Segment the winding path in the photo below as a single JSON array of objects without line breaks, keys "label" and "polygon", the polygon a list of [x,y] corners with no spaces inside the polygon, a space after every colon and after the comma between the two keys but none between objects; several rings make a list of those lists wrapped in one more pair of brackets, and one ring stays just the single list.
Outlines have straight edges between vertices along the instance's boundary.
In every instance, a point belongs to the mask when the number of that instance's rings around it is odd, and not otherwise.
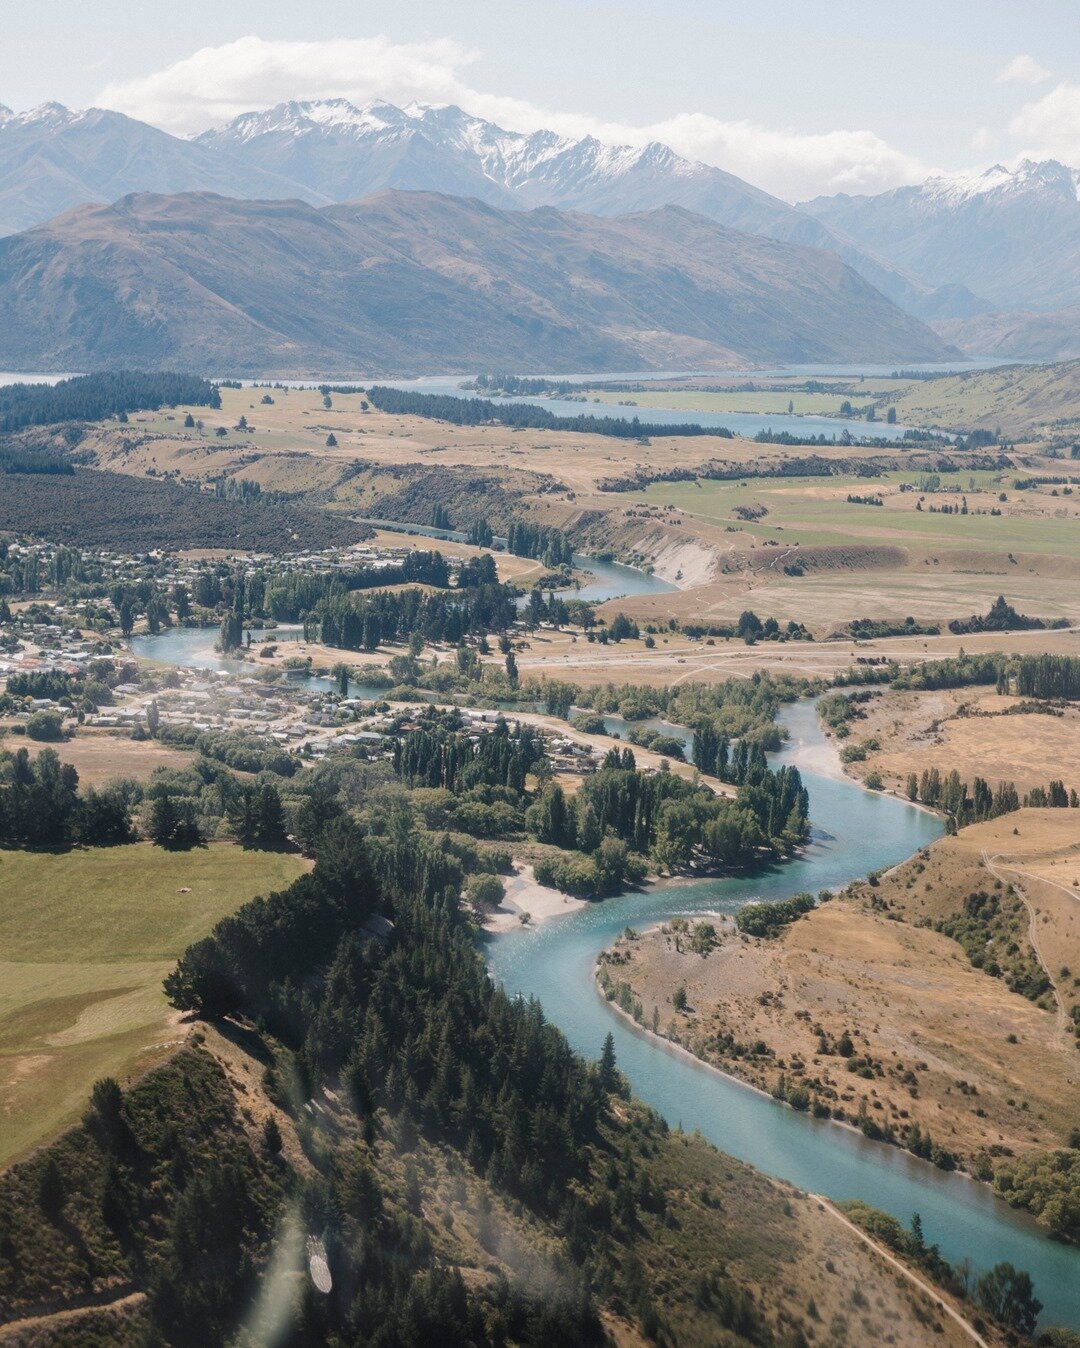
[{"label": "winding path", "polygon": [[945,1300],[933,1286],[914,1272],[911,1268],[872,1238],[824,1196],[812,1195],[823,1209],[844,1225],[864,1243],[926,1295],[937,1308],[957,1323],[979,1348],[991,1348],[991,1346],[961,1314]]},{"label": "winding path", "polygon": [[1003,860],[1003,854],[999,853],[991,857],[985,848],[982,853],[983,862],[990,874],[1003,883],[1010,883],[1018,896],[1024,904],[1029,916],[1029,939],[1034,953],[1050,984],[1057,1010],[1058,1032],[1063,1041],[1067,1042],[1069,1038],[1069,1021],[1065,1006],[1048,962],[1039,946],[1037,928],[1037,913],[1022,884],[1010,882],[1001,874],[1001,870],[1011,871],[1016,876],[1024,876],[1025,872],[1005,861],[1002,866],[996,868],[995,863]]}]

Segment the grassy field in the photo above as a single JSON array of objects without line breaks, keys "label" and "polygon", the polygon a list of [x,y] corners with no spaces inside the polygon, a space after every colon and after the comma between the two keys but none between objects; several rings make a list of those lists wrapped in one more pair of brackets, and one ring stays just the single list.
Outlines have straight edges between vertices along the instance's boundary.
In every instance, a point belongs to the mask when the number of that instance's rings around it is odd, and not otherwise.
[{"label": "grassy field", "polygon": [[160,981],[187,944],[205,934],[215,921],[258,893],[285,887],[305,866],[299,858],[217,845],[190,853],[171,854],[144,843],[126,847],[51,854],[0,852],[0,1165],[47,1139],[79,1114],[93,1080],[105,1075],[129,1076],[165,1056],[181,1034],[163,998]]},{"label": "grassy field", "polygon": [[[745,484],[719,481],[660,483],[632,495],[640,504],[670,506],[706,523],[733,524],[760,541],[775,540],[784,544],[840,546],[857,541],[869,544],[890,544],[926,550],[981,550],[1006,555],[1021,552],[1080,558],[1080,508],[1075,497],[1050,497],[1040,493],[1019,495],[1008,490],[1012,475],[982,473],[956,475],[973,513],[967,515],[931,513],[930,506],[960,506],[958,493],[899,491],[900,483],[917,484],[918,475],[893,473],[871,480],[852,477],[748,480]],[[759,520],[740,521],[735,508],[763,506],[769,511]],[[848,494],[882,498],[882,507],[848,503]],[[1004,504],[997,499],[1003,489],[1008,499]],[[988,512],[996,507],[1003,512],[997,517]],[[915,510],[921,496],[923,509]]]},{"label": "grassy field", "polygon": [[[849,396],[835,393],[770,391],[680,391],[623,393],[592,389],[586,394],[590,402],[613,405],[630,401],[640,408],[671,408],[688,411],[757,413],[787,415],[790,402],[796,415],[838,416],[842,402],[854,400]],[[868,394],[865,401],[872,401]]]}]

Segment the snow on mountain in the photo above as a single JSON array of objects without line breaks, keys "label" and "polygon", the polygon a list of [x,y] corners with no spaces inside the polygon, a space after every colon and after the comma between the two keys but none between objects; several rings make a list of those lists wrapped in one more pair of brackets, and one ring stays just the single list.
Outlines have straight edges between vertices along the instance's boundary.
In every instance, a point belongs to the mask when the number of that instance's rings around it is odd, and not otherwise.
[{"label": "snow on mountain", "polygon": [[475,198],[498,208],[552,207],[611,217],[676,205],[743,232],[832,251],[900,306],[919,317],[955,317],[983,311],[984,305],[960,286],[927,286],[917,275],[902,272],[813,217],[718,168],[683,158],[663,144],[609,145],[591,136],[573,140],[548,130],[514,133],[454,106],[396,105],[375,101],[359,107],[344,98],[289,102],[239,116],[226,126],[183,140],[120,114],[97,108],[76,112],[51,103],[25,113],[0,112],[0,234],[26,228],[85,201],[110,201],[133,191],[170,192],[208,190],[244,198],[298,198],[314,205],[361,199],[384,189],[419,190]]},{"label": "snow on mountain", "polygon": [[236,195],[272,197],[301,196],[318,205],[326,200],[275,174],[242,163],[226,150],[211,151],[113,111],[96,108],[73,110],[54,102],[22,112],[0,109],[0,235],[17,232],[88,201],[112,201],[134,191],[176,192],[201,189]]},{"label": "snow on mountain", "polygon": [[551,206],[610,217],[675,204],[742,231],[833,251],[901,306],[918,315],[952,315],[980,310],[979,302],[959,289],[940,292],[892,269],[787,204],[720,169],[681,157],[664,144],[610,145],[590,136],[574,140],[547,130],[512,132],[454,106],[412,105],[402,108],[379,102],[357,107],[342,99],[290,103],[242,116],[222,128],[204,133],[195,142],[203,147],[225,147],[244,161],[302,182],[308,190],[341,201],[386,188],[430,190],[475,197],[497,207]]},{"label": "snow on mountain", "polygon": [[959,174],[928,179],[918,190],[929,200],[953,206],[981,196],[1047,192],[1060,195],[1067,201],[1080,201],[1080,170],[1072,169],[1055,160],[1035,161],[1025,159],[1012,171],[999,163],[978,174]]},{"label": "snow on mountain", "polygon": [[910,271],[939,286],[952,281],[968,286],[1003,309],[1049,311],[1080,304],[1080,171],[1053,160],[1024,160],[1012,170],[998,163],[981,173],[944,176],[874,196],[820,197],[800,207],[831,230],[840,233],[899,268]]}]

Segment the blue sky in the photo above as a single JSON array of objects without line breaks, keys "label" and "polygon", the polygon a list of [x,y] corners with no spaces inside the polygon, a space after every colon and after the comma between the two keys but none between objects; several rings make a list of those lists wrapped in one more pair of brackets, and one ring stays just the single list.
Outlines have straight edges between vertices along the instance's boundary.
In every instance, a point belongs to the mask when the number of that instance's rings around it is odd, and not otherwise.
[{"label": "blue sky", "polygon": [[1080,163],[1080,27],[1075,0],[910,0],[902,6],[839,0],[813,5],[787,0],[732,3],[727,0],[586,0],[469,0],[464,6],[402,0],[393,6],[326,0],[298,6],[294,0],[186,0],[181,4],[125,0],[7,0],[0,53],[0,101],[19,110],[53,98],[74,107],[103,103],[185,135],[239,112],[294,97],[335,96],[458,103],[521,131],[548,124],[570,135],[589,132],[629,142],[658,138],[793,200],[823,190],[877,190],[936,171],[967,170],[1028,153]]}]

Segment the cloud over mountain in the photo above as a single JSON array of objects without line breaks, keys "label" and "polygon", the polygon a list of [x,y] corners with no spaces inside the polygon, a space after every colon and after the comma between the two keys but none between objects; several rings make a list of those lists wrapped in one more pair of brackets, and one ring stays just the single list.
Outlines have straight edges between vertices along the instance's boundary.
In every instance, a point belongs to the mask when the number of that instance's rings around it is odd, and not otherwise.
[{"label": "cloud over mountain", "polygon": [[448,38],[422,43],[395,43],[384,36],[306,41],[269,40],[251,35],[216,46],[207,46],[155,73],[108,84],[95,101],[181,135],[202,131],[252,109],[262,109],[285,100],[345,98],[357,104],[379,99],[397,103],[456,104],[470,113],[526,134],[544,127],[573,138],[591,135],[599,139],[640,146],[660,139],[682,154],[740,175],[787,200],[837,190],[873,192],[925,178],[929,167],[864,128],[839,128],[817,134],[690,111],[640,126],[539,107],[520,99],[484,92],[471,85],[465,74],[478,53]]}]

